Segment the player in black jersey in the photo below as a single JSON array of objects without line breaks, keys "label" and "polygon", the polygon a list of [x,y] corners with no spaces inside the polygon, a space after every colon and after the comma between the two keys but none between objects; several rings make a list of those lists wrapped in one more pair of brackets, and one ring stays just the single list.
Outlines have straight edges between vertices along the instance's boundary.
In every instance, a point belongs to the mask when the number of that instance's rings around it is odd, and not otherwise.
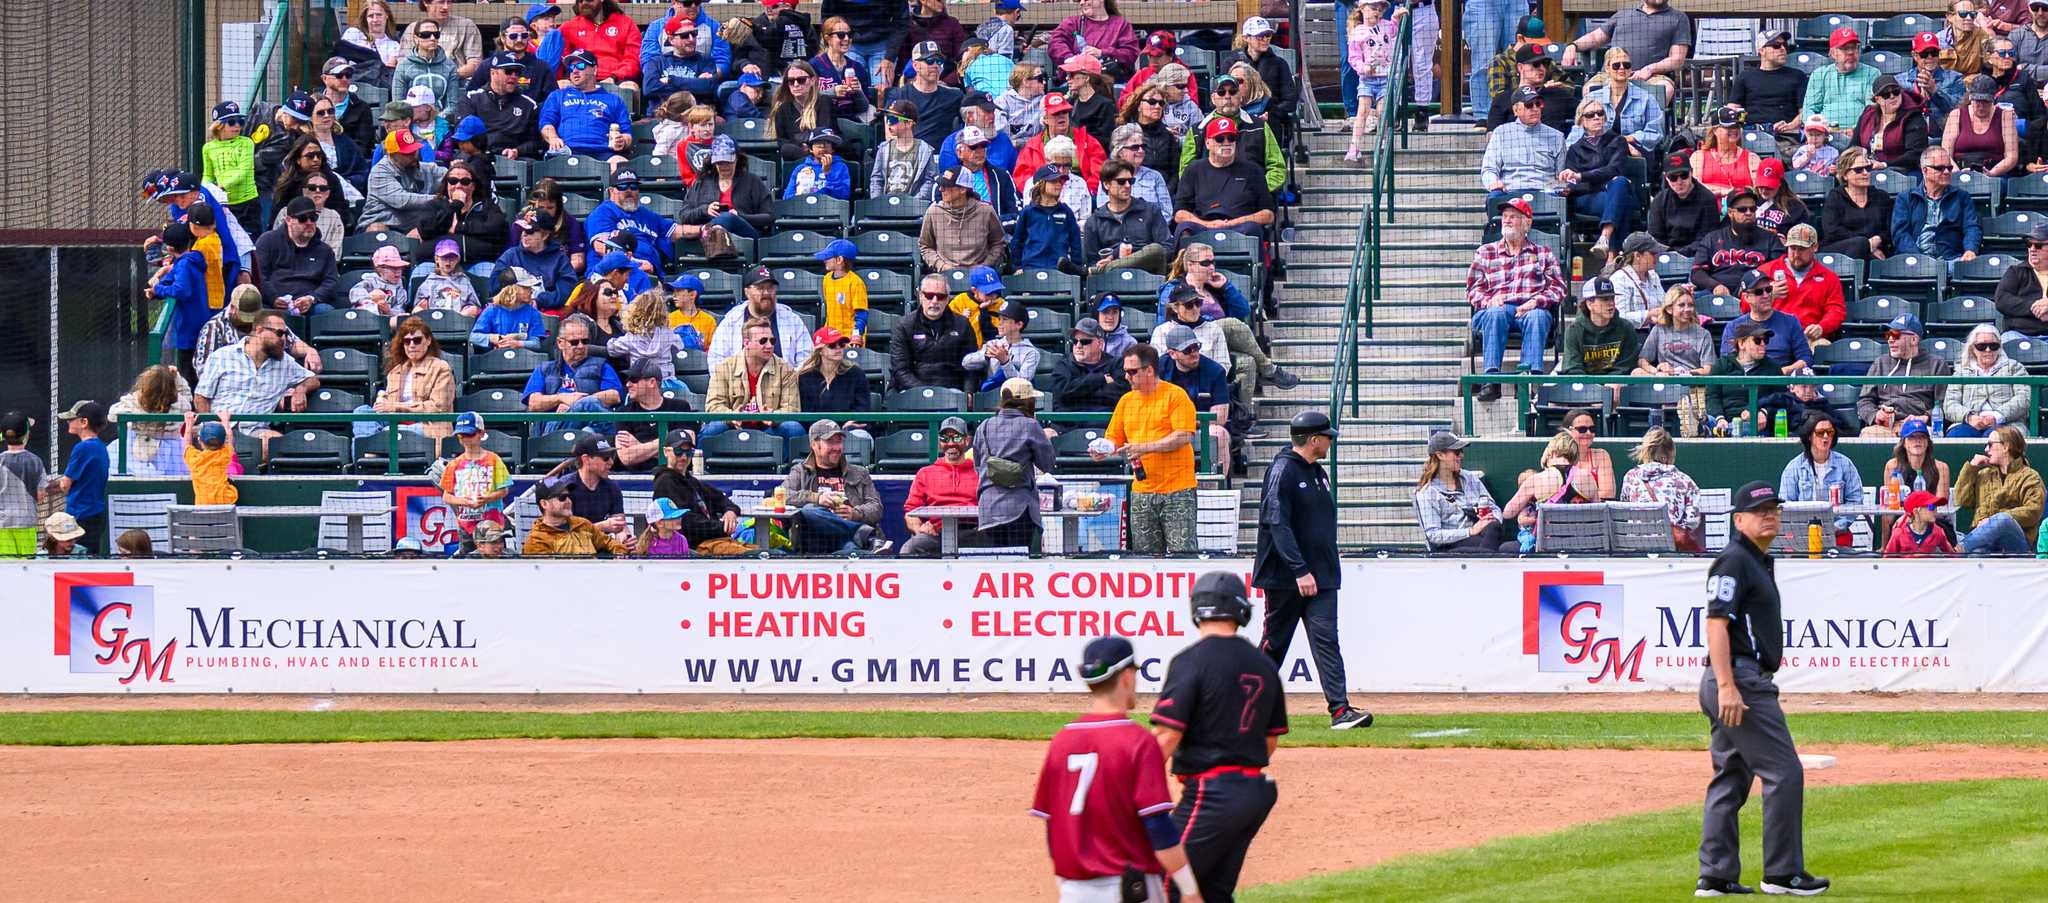
[{"label": "player in black jersey", "polygon": [[1280,676],[1272,660],[1236,633],[1252,616],[1247,590],[1240,576],[1212,571],[1196,579],[1190,605],[1201,637],[1172,659],[1150,721],[1174,776],[1184,783],[1181,798],[1172,816],[1204,901],[1226,903],[1234,899],[1234,889],[1250,845],[1277,800],[1277,786],[1263,772],[1288,725]]}]

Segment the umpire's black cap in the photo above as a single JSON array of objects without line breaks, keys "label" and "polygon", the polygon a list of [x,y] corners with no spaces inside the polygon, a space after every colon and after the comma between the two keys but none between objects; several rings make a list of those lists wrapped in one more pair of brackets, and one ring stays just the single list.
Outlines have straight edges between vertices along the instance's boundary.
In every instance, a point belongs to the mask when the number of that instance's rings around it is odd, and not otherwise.
[{"label": "umpire's black cap", "polygon": [[1756,511],[1764,508],[1780,506],[1781,500],[1772,484],[1761,481],[1751,481],[1737,489],[1732,499],[1732,511],[1745,513]]},{"label": "umpire's black cap", "polygon": [[1134,648],[1127,638],[1117,636],[1109,636],[1091,639],[1084,649],[1078,672],[1082,680],[1089,686],[1094,686],[1114,678],[1117,674],[1135,663]]},{"label": "umpire's black cap", "polygon": [[1296,414],[1291,420],[1289,427],[1290,433],[1296,437],[1319,435],[1335,438],[1338,434],[1328,415],[1320,411],[1310,410]]},{"label": "umpire's black cap", "polygon": [[1250,621],[1251,608],[1246,587],[1241,577],[1233,573],[1221,571],[1211,571],[1198,576],[1191,593],[1191,611],[1195,621],[1232,619],[1241,627]]}]

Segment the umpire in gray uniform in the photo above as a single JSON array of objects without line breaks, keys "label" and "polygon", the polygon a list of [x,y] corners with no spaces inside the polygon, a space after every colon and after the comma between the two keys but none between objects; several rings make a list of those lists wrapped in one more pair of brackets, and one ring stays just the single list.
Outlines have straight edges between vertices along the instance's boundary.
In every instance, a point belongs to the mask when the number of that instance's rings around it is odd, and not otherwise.
[{"label": "umpire in gray uniform", "polygon": [[1372,725],[1372,715],[1349,705],[1338,631],[1339,562],[1336,540],[1336,507],[1328,477],[1318,462],[1329,455],[1337,434],[1327,415],[1311,410],[1296,415],[1289,424],[1291,447],[1274,458],[1264,478],[1253,582],[1267,596],[1261,647],[1277,668],[1282,668],[1298,622],[1306,625],[1310,647],[1331,716],[1331,728],[1340,730]]},{"label": "umpire in gray uniform", "polygon": [[1755,778],[1763,779],[1763,891],[1768,894],[1817,895],[1828,890],[1829,882],[1805,872],[1803,854],[1803,772],[1773,678],[1783,659],[1784,636],[1782,608],[1769,549],[1780,530],[1780,499],[1771,484],[1754,480],[1737,489],[1732,500],[1734,535],[1709,570],[1705,627],[1709,667],[1701,681],[1698,699],[1711,727],[1710,751],[1714,770],[1705,798],[1696,897],[1750,894],[1754,890],[1740,884],[1738,818]]}]

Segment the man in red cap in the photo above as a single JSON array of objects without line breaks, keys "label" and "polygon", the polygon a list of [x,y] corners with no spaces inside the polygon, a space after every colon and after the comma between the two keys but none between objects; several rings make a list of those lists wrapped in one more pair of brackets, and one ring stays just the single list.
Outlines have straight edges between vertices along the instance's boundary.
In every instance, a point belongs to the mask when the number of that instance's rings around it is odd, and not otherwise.
[{"label": "man in red cap", "polygon": [[1256,237],[1262,236],[1264,227],[1273,223],[1277,206],[1259,167],[1239,157],[1240,131],[1236,121],[1226,118],[1211,118],[1203,129],[1207,155],[1188,164],[1181,176],[1175,198],[1174,230],[1179,237],[1206,230],[1229,230]]},{"label": "man in red cap", "polygon": [[441,164],[421,162],[419,154],[424,145],[408,128],[399,128],[387,135],[384,142],[384,155],[369,172],[363,212],[358,227],[365,231],[409,231],[418,227],[436,200],[434,190],[447,173]]},{"label": "man in red cap", "polygon": [[1938,37],[1932,32],[1921,32],[1913,39],[1911,51],[1914,67],[1911,73],[1903,73],[1897,78],[1905,88],[1907,109],[1918,107],[1924,111],[1930,124],[1945,122],[1948,113],[1961,104],[1965,91],[1964,77],[1959,73],[1942,65],[1942,50]]},{"label": "man in red cap", "polygon": [[[1527,240],[1533,221],[1533,209],[1527,200],[1514,198],[1501,209],[1502,239],[1479,247],[1467,273],[1466,292],[1473,311],[1471,329],[1481,345],[1485,373],[1498,373],[1503,363],[1506,341],[1511,331],[1519,332],[1522,338],[1518,372],[1540,372],[1553,321],[1554,310],[1564,298],[1565,284],[1558,258],[1547,246]],[[1499,384],[1480,385],[1475,392],[1482,402],[1500,398]]]},{"label": "man in red cap", "polygon": [[1855,30],[1846,26],[1833,30],[1829,40],[1829,54],[1835,65],[1813,71],[1809,77],[1804,106],[1805,115],[1822,115],[1833,129],[1847,129],[1855,125],[1872,96],[1873,86],[1881,73],[1874,67],[1860,63],[1860,39]]}]

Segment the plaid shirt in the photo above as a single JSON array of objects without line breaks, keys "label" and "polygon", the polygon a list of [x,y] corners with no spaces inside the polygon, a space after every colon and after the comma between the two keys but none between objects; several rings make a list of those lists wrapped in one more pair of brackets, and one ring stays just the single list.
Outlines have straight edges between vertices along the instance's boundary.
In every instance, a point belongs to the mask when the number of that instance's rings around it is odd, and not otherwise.
[{"label": "plaid shirt", "polygon": [[[246,335],[236,329],[230,319],[233,310],[224,310],[204,323],[196,342],[193,364],[195,372],[204,373],[213,353],[229,346],[240,348]],[[287,326],[285,338],[285,347],[288,354],[298,352],[301,348],[301,341]]]},{"label": "plaid shirt", "polygon": [[234,426],[246,432],[268,429],[268,424],[258,421],[242,420],[240,414],[271,412],[294,386],[315,376],[288,355],[267,361],[259,368],[240,347],[224,349],[210,358],[193,395],[208,398],[212,410],[229,412],[236,415]]},{"label": "plaid shirt", "polygon": [[1482,187],[1490,187],[1494,181],[1503,182],[1509,191],[1545,190],[1558,174],[1565,145],[1563,134],[1546,125],[1524,126],[1518,121],[1510,121],[1494,131],[1489,140],[1482,158],[1480,180]]},{"label": "plaid shirt", "polygon": [[1511,308],[1533,299],[1540,308],[1555,309],[1564,297],[1565,285],[1558,259],[1548,247],[1525,240],[1520,252],[1510,251],[1505,239],[1480,246],[1467,273],[1467,299],[1475,311],[1486,308],[1491,299]]}]

